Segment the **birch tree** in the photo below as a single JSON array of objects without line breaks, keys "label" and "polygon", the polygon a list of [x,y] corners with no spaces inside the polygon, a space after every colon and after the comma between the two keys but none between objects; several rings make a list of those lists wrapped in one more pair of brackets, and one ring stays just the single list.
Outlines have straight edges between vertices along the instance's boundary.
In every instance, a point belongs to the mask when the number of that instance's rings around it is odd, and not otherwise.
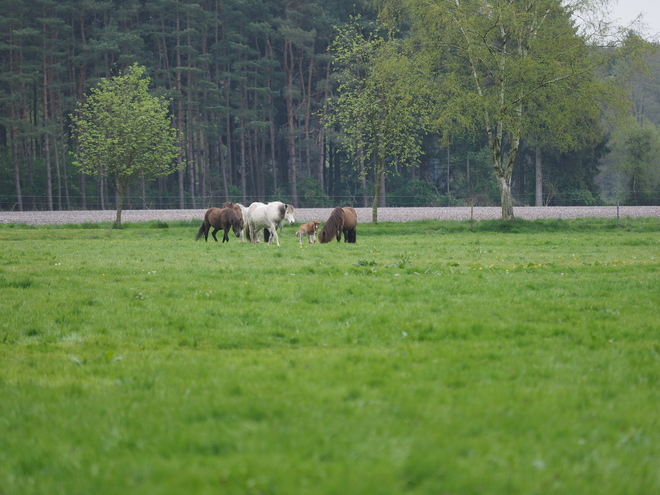
[{"label": "birch tree", "polygon": [[[525,136],[529,109],[536,97],[551,88],[555,91],[569,90],[586,75],[593,73],[599,64],[572,20],[573,10],[559,0],[382,0],[381,5],[384,14],[404,15],[411,24],[413,36],[419,43],[421,60],[440,73],[451,73],[452,87],[438,86],[441,104],[437,107],[436,122],[439,129],[469,124],[481,126],[487,137],[493,167],[500,194],[503,219],[514,219],[511,181],[521,140]],[[586,98],[596,98],[598,91],[585,94]]]}]

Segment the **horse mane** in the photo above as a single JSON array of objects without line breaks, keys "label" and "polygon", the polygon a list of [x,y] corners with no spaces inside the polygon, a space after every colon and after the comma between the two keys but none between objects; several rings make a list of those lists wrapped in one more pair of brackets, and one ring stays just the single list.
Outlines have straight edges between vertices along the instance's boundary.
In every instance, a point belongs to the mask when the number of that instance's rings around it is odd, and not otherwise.
[{"label": "horse mane", "polygon": [[319,235],[319,242],[322,243],[330,242],[334,238],[336,238],[338,232],[342,231],[344,219],[344,214],[341,207],[337,207],[333,209],[329,218],[324,225]]}]

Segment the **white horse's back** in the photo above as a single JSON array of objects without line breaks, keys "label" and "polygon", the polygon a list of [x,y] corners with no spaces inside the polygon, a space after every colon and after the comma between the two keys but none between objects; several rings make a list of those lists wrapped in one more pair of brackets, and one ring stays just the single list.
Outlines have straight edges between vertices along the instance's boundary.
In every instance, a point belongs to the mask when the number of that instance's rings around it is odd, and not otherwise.
[{"label": "white horse's back", "polygon": [[277,201],[266,204],[258,202],[252,203],[248,209],[247,214],[250,232],[250,239],[252,243],[258,242],[258,232],[266,227],[271,235],[269,242],[274,238],[277,245],[279,246],[279,239],[277,233],[277,228],[285,222],[291,224],[295,223],[295,210],[293,206]]}]

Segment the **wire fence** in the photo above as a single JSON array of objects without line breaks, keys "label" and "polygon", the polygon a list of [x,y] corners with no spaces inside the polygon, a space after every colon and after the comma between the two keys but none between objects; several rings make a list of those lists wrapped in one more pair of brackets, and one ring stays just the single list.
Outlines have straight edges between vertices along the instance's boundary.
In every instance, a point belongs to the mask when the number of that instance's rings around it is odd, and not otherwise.
[{"label": "wire fence", "polygon": [[[220,205],[228,200],[248,205],[255,201],[264,202],[279,200],[288,203],[294,203],[287,194],[266,197],[248,196],[244,198],[234,195],[227,198],[220,194],[214,194],[192,198],[188,194],[184,198],[182,207],[180,198],[172,195],[157,195],[149,194],[143,197],[135,195],[125,198],[123,208],[129,210],[162,210],[207,208]],[[115,194],[104,198],[88,194],[85,198],[79,195],[70,195],[66,197],[55,197],[50,200],[42,195],[35,196],[22,195],[22,209],[14,196],[0,195],[0,211],[55,211],[116,210],[117,206]],[[380,202],[379,207],[497,207],[500,203],[492,198],[477,195],[461,197],[437,195],[411,196],[397,194],[387,196]],[[597,198],[586,201],[583,193],[567,193],[542,206],[660,206],[660,190],[648,192],[642,195],[623,194]],[[373,196],[349,195],[337,195],[330,197],[299,197],[296,208],[320,208],[337,206],[372,207]],[[514,196],[514,206],[535,206],[533,196],[526,195],[521,197]]]}]

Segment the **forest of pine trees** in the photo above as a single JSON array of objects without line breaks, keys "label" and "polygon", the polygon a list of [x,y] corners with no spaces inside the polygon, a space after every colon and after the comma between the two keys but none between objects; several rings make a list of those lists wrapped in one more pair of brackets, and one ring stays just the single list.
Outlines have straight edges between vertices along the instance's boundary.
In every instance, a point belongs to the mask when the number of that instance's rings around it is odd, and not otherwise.
[{"label": "forest of pine trees", "polygon": [[[114,209],[116,194],[109,180],[81,175],[72,164],[71,114],[101,78],[110,77],[135,63],[145,66],[152,83],[152,94],[170,97],[173,124],[179,131],[185,168],[172,175],[132,186],[126,208],[206,208],[230,200],[246,203],[279,199],[303,208],[349,204],[366,207],[373,195],[373,178],[362,181],[352,161],[339,149],[335,133],[324,129],[322,123],[332,91],[332,56],[328,50],[337,28],[357,13],[373,18],[363,2],[351,0],[65,0],[0,0],[0,210]],[[424,159],[413,168],[391,164],[381,205],[393,206],[490,205],[498,200],[482,135],[458,137],[449,148],[441,149],[435,136],[426,137]],[[600,145],[563,156],[550,148],[544,152],[549,195],[547,204],[595,204],[602,201],[596,180],[599,160],[607,153],[605,131]],[[536,147],[524,148],[513,184],[519,204],[534,204],[533,159]]]}]

